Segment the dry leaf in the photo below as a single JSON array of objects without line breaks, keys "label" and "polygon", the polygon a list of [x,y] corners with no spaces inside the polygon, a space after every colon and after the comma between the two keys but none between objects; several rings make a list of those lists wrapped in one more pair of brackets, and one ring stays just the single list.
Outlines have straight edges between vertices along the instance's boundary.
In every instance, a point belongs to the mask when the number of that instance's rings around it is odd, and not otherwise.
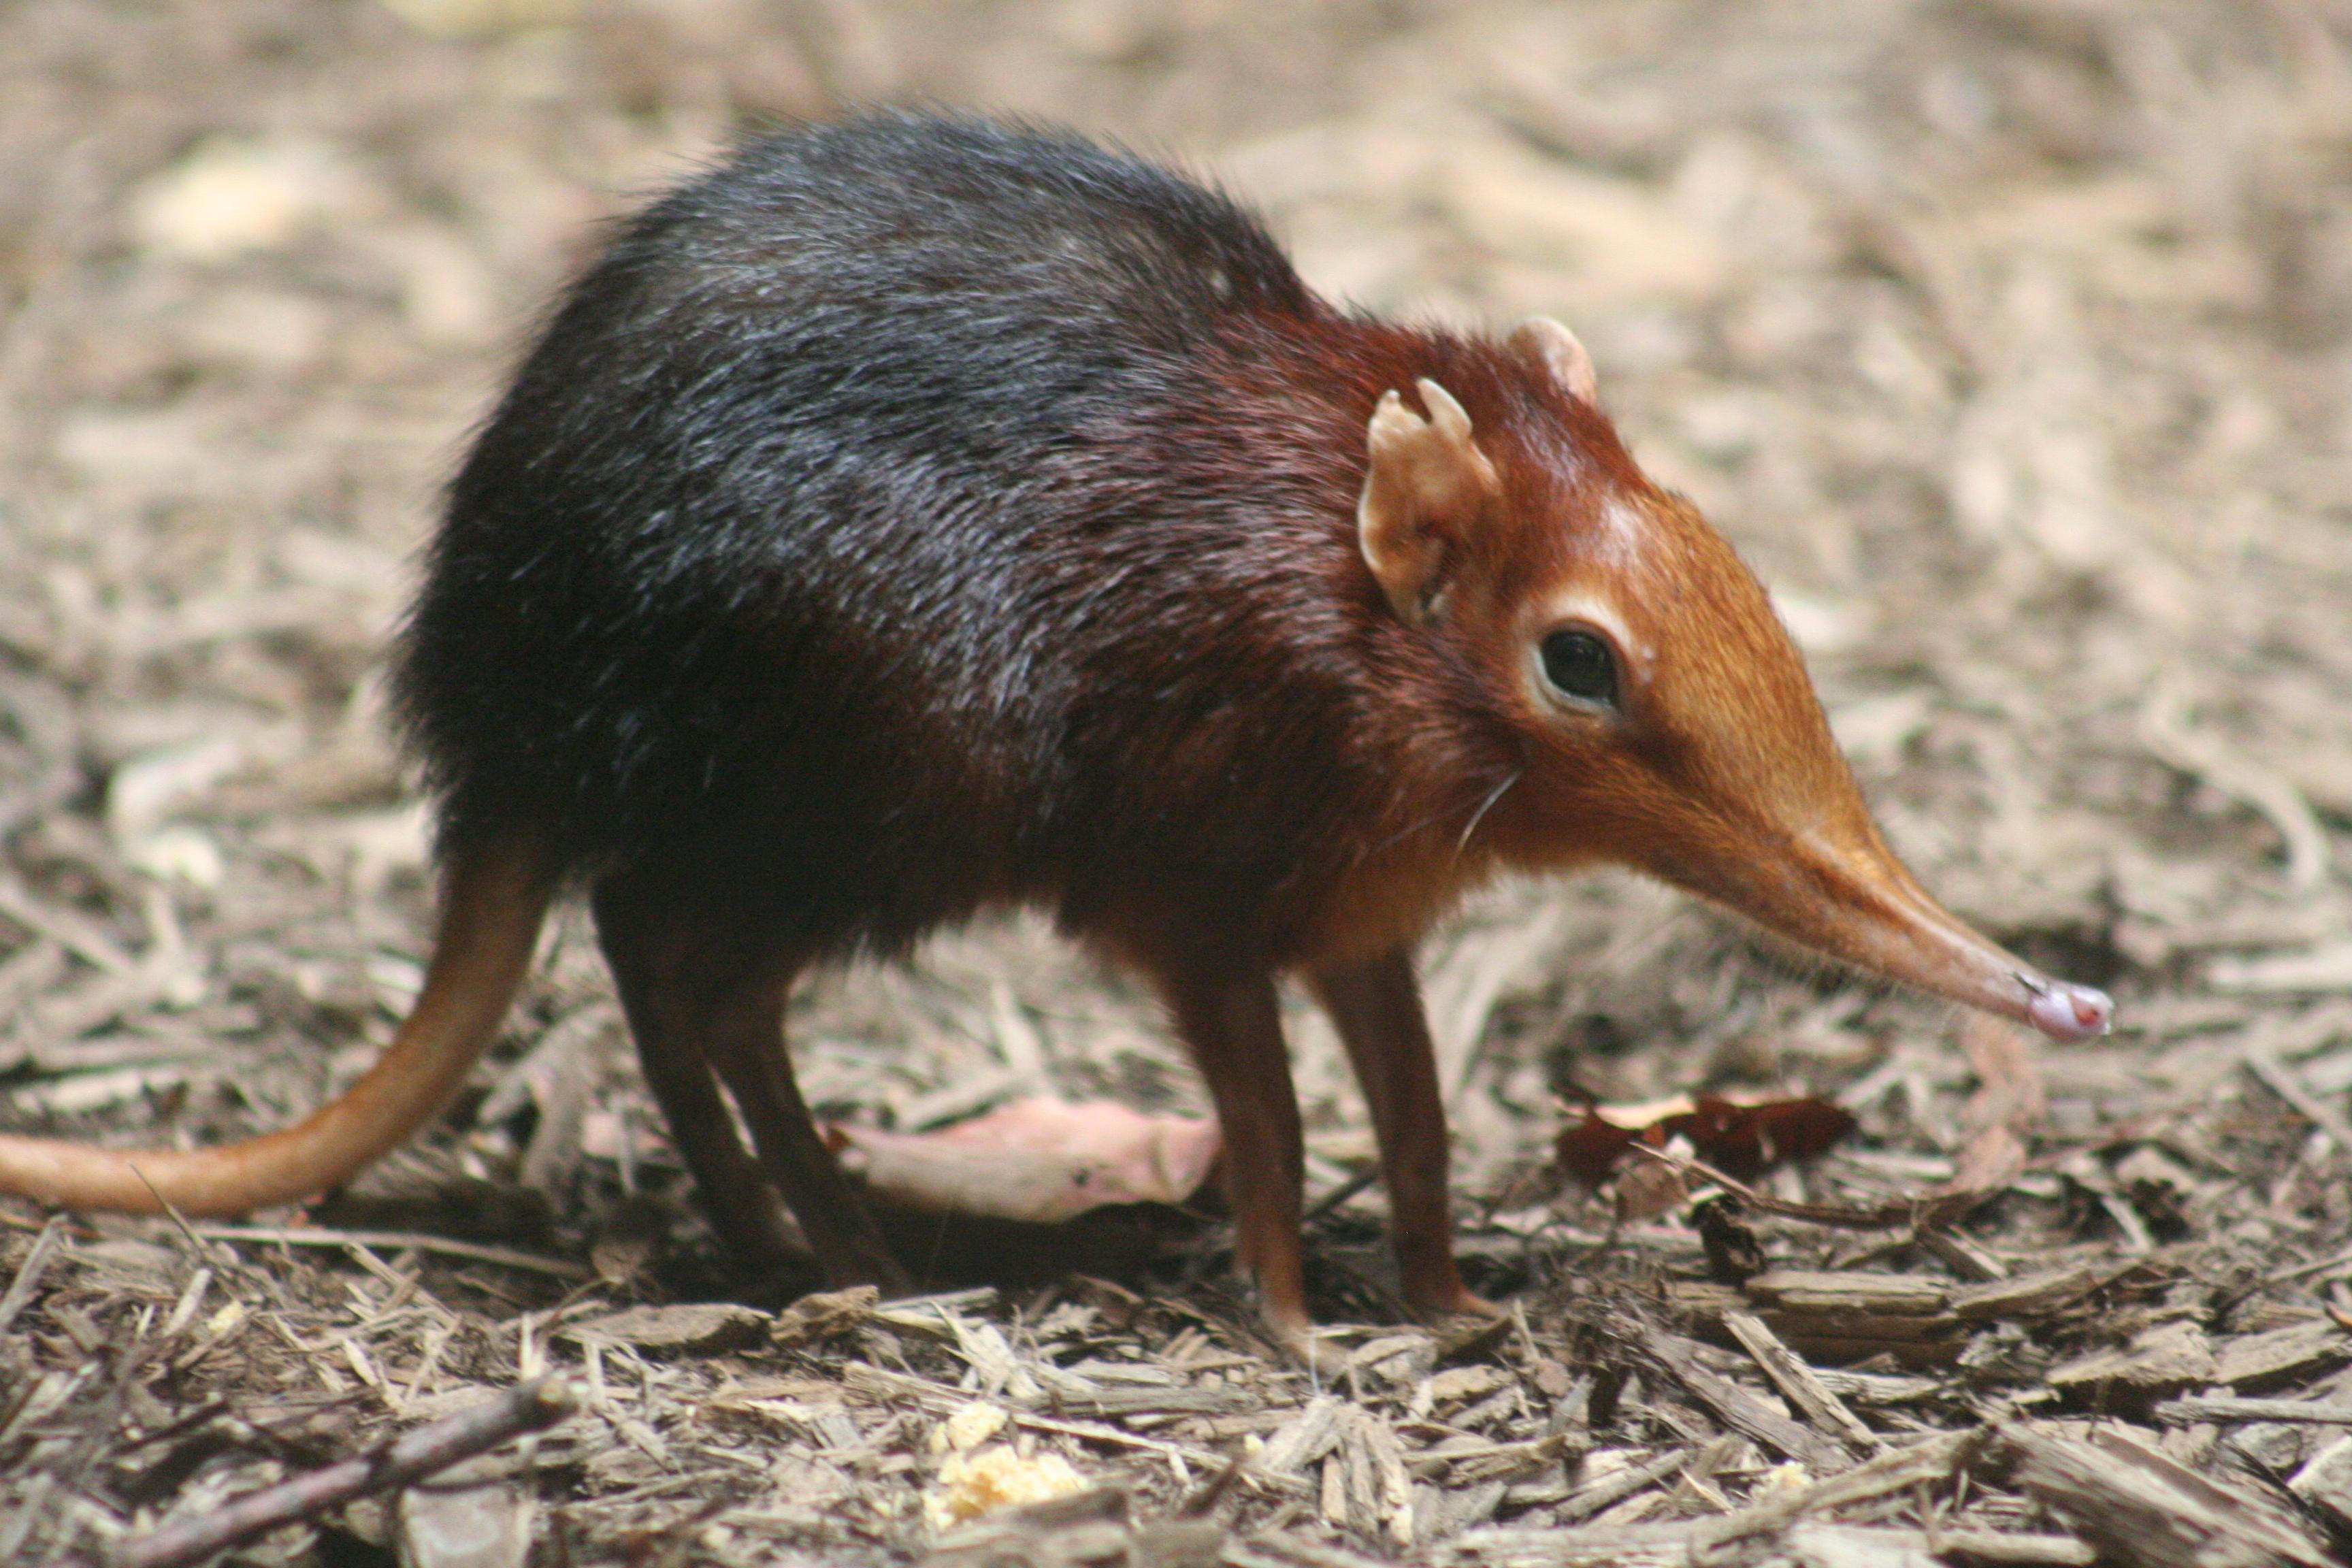
[{"label": "dry leaf", "polygon": [[1854,1129],[1852,1115],[1830,1101],[1811,1098],[1745,1103],[1728,1097],[1704,1096],[1635,1107],[1587,1106],[1580,1120],[1565,1126],[1557,1137],[1554,1152],[1560,1168],[1591,1187],[1606,1181],[1635,1142],[1662,1149],[1675,1138],[1687,1139],[1698,1161],[1744,1182],[1790,1161],[1816,1157]]},{"label": "dry leaf", "polygon": [[1200,1190],[1220,1148],[1217,1126],[1212,1121],[1147,1115],[1105,1101],[1078,1105],[1029,1098],[938,1131],[907,1134],[835,1123],[825,1129],[845,1168],[861,1176],[872,1190],[891,1202],[927,1212],[963,1214],[1035,1223],[1058,1223],[1108,1204],[1183,1203]]}]

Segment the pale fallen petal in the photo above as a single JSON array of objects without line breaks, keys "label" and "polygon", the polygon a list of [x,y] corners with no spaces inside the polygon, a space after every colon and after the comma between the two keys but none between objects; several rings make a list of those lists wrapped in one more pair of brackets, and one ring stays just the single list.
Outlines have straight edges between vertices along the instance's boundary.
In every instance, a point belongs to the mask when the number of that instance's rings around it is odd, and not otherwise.
[{"label": "pale fallen petal", "polygon": [[1039,1223],[1061,1222],[1104,1205],[1146,1202],[1181,1203],[1200,1190],[1221,1146],[1213,1121],[1147,1115],[1110,1103],[1073,1104],[1045,1099],[1023,1100],[941,1131],[910,1134],[834,1123],[827,1131],[846,1168],[862,1176],[875,1193],[906,1207]]}]

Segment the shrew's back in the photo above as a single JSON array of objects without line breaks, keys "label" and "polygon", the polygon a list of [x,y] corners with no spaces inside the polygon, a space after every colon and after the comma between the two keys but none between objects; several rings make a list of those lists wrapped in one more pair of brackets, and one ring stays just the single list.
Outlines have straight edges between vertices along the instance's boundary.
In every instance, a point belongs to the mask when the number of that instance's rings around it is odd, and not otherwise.
[{"label": "shrew's back", "polygon": [[[1265,603],[1310,597],[1328,563],[1252,534],[1297,489],[1291,525],[1315,531],[1330,475],[1243,476],[1244,435],[1198,416],[1242,335],[1280,339],[1332,320],[1252,218],[1213,193],[1073,138],[896,116],[773,136],[644,213],[572,291],[456,479],[402,658],[398,690],[453,844],[529,833],[574,871],[593,873],[656,850],[788,882],[838,907],[810,912],[813,940],[851,935],[884,945],[1039,876],[1066,894],[1071,836],[1116,831],[1118,784],[1087,776],[1088,747],[1134,750],[1145,710],[1187,682],[1210,710],[1221,664],[1199,617],[1223,579]],[[1121,654],[1140,635],[1165,646]]]}]

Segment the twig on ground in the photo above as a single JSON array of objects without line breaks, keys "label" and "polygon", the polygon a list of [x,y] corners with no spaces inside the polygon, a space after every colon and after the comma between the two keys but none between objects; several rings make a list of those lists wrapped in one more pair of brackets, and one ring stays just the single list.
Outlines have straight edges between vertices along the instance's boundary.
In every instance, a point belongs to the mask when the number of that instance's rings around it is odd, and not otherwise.
[{"label": "twig on ground", "polygon": [[2191,1395],[2158,1403],[2151,1413],[2157,1421],[2169,1425],[2281,1423],[2352,1426],[2352,1404],[2289,1399]]},{"label": "twig on ground", "polygon": [[195,1235],[211,1239],[298,1246],[411,1249],[470,1259],[572,1279],[593,1279],[593,1270],[576,1263],[507,1248],[418,1233],[306,1227],[280,1228],[204,1226],[193,1227]]},{"label": "twig on ground", "polygon": [[373,1453],[359,1456],[229,1501],[213,1512],[184,1520],[131,1541],[111,1557],[112,1568],[175,1568],[199,1562],[238,1542],[365,1495],[415,1482],[529,1432],[551,1426],[573,1412],[577,1397],[561,1378],[542,1378],[513,1387],[491,1401],[404,1435]]},{"label": "twig on ground", "polygon": [[1717,1186],[1759,1212],[1835,1228],[1865,1230],[1874,1229],[1930,1228],[1955,1219],[1991,1194],[1986,1190],[1943,1191],[1866,1208],[1784,1201],[1741,1182],[1704,1163],[1636,1142],[1627,1146],[1630,1152],[1659,1163],[1701,1183]]}]

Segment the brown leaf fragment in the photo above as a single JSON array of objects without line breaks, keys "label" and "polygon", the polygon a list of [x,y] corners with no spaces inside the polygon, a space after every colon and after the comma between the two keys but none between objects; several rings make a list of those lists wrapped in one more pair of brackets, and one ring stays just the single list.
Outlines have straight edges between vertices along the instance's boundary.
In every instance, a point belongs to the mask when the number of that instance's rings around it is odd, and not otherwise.
[{"label": "brown leaf fragment", "polygon": [[1587,1107],[1580,1119],[1562,1127],[1554,1142],[1554,1159],[1564,1173],[1588,1187],[1598,1187],[1606,1182],[1632,1144],[1642,1137],[1642,1127],[1620,1125],[1605,1117],[1598,1106]]},{"label": "brown leaf fragment", "polygon": [[557,1333],[576,1342],[627,1346],[650,1354],[707,1354],[757,1346],[768,1337],[771,1319],[756,1310],[730,1303],[693,1303],[638,1307],[565,1325]]},{"label": "brown leaf fragment", "polygon": [[1432,1349],[1438,1361],[1462,1360],[1489,1353],[1513,1328],[1513,1318],[1474,1312],[1446,1314],[1433,1325],[1435,1331]]},{"label": "brown leaf fragment", "polygon": [[2110,1428],[2089,1432],[2052,1423],[2005,1425],[1998,1429],[2017,1484],[2078,1530],[2108,1560],[2126,1568],[2321,1568],[2332,1560],[2296,1521],[2264,1498],[2219,1479],[2197,1474]]},{"label": "brown leaf fragment", "polygon": [[1850,1134],[1857,1125],[1853,1115],[1835,1103],[1816,1098],[1792,1099],[1744,1106],[1718,1097],[1699,1097],[1686,1127],[1669,1131],[1688,1137],[1700,1157],[1715,1168],[1748,1182],[1785,1163],[1816,1158]]},{"label": "brown leaf fragment", "polygon": [[1555,1140],[1555,1158],[1561,1170],[1588,1186],[1599,1186],[1610,1177],[1636,1142],[1661,1150],[1678,1138],[1685,1140],[1699,1161],[1740,1181],[1749,1181],[1782,1164],[1817,1157],[1850,1133],[1856,1125],[1851,1114],[1831,1101],[1808,1098],[1748,1103],[1714,1095],[1635,1107],[1585,1106],[1580,1119],[1564,1126]]},{"label": "brown leaf fragment", "polygon": [[859,1286],[838,1291],[814,1293],[800,1298],[777,1315],[770,1328],[770,1338],[775,1348],[785,1349],[818,1342],[856,1328],[872,1318],[879,1299],[878,1289],[872,1286]]},{"label": "brown leaf fragment", "polygon": [[2242,1394],[2259,1394],[2297,1385],[2352,1361],[2352,1336],[2332,1320],[2319,1320],[2231,1339],[2218,1348],[2214,1380]]}]

